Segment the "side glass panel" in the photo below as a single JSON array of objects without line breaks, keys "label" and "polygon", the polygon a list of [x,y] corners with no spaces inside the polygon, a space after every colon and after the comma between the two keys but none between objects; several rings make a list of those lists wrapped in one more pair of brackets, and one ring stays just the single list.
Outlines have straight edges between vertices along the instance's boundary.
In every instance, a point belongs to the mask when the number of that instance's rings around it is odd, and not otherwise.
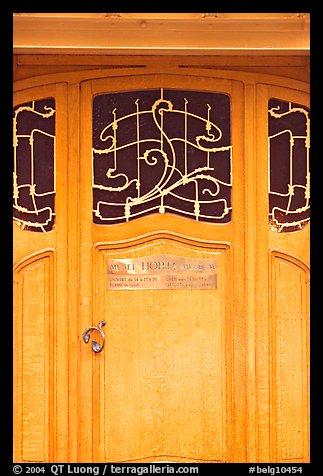
[{"label": "side glass panel", "polygon": [[227,223],[231,221],[231,164],[232,154],[230,120],[230,97],[226,94],[166,89],[156,89],[108,94],[101,94],[94,97],[93,104],[93,221],[97,224],[111,224],[120,223],[154,213],[170,213],[184,216],[195,220],[216,223]]},{"label": "side glass panel", "polygon": [[291,232],[303,229],[310,220],[310,173],[309,169],[310,151],[310,115],[307,107],[282,100],[271,98],[268,105],[268,145],[270,169],[269,174],[269,226],[272,231],[281,232]]},{"label": "side glass panel", "polygon": [[53,229],[55,217],[55,98],[47,98],[22,104],[14,108],[13,124],[14,154],[13,193],[13,218],[17,225],[24,229],[36,232],[47,232]]}]

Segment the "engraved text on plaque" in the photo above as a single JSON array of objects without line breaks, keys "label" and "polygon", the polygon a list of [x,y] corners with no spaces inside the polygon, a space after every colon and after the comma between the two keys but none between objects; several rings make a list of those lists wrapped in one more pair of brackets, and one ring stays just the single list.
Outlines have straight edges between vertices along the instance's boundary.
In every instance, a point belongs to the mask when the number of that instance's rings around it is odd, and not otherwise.
[{"label": "engraved text on plaque", "polygon": [[125,259],[109,259],[107,262],[107,289],[112,290],[156,289],[217,289],[217,264],[215,258],[188,258],[174,255],[164,254],[162,255],[155,255]]}]

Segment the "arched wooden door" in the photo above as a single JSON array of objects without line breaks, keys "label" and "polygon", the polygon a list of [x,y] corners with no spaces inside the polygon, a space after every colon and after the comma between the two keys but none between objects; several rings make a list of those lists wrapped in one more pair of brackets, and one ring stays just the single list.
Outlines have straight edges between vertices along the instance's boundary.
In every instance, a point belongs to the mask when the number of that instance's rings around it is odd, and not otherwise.
[{"label": "arched wooden door", "polygon": [[[94,321],[106,320],[106,348],[93,362],[88,348],[82,351],[82,374],[93,375],[93,420],[97,423],[93,429],[94,452],[98,460],[129,461],[169,460],[176,461],[225,461],[230,459],[234,441],[239,440],[238,458],[244,459],[245,435],[232,430],[245,424],[246,412],[244,391],[238,395],[237,388],[245,388],[243,315],[244,311],[244,182],[243,135],[240,127],[235,127],[230,117],[242,118],[242,87],[238,82],[166,75],[151,75],[86,82],[82,86],[81,118],[82,122],[81,173],[83,212],[81,238],[81,256],[87,260],[81,292],[92,298]],[[189,281],[182,268],[192,260],[198,268],[211,260],[216,268],[216,285]],[[128,266],[136,265],[135,276],[139,281],[139,290],[120,272],[108,283],[109,268],[117,259],[130,260]],[[160,277],[166,266],[179,268],[172,276],[177,282],[173,289],[152,280]],[[137,183],[130,184],[122,195],[126,181]],[[93,153],[93,167],[87,157]],[[93,122],[94,134],[87,128]],[[144,279],[150,279],[149,285],[145,288]],[[230,187],[234,176],[235,188]],[[114,199],[118,206],[109,205]],[[231,160],[234,149],[236,161]],[[213,212],[215,219],[208,218]]]},{"label": "arched wooden door", "polygon": [[[40,86],[17,93],[16,104],[29,109],[19,113],[41,117],[47,125],[35,124],[26,129],[24,116],[16,126],[14,193],[15,231],[15,461],[175,461],[179,462],[308,461],[308,217],[307,128],[288,135],[289,145],[294,140],[305,162],[276,192],[274,174],[278,166],[271,162],[269,142],[284,133],[273,132],[270,118],[287,112],[290,103],[305,111],[308,99],[302,84],[292,80],[291,88],[276,85],[272,77],[267,85],[264,76],[219,72],[200,75],[184,73],[142,74],[125,71],[123,75],[75,81]],[[289,204],[285,212],[299,210],[301,226],[277,230],[276,209],[284,207],[269,200],[270,194],[281,194]],[[55,172],[50,189],[45,190],[46,174],[39,167],[44,159]],[[303,189],[304,204],[291,205],[290,196]],[[97,329],[100,323],[106,340],[102,352],[93,352],[91,345],[98,351],[104,340]],[[26,172],[25,157],[43,157],[37,166],[31,159]],[[284,155],[289,146],[282,145]]]}]

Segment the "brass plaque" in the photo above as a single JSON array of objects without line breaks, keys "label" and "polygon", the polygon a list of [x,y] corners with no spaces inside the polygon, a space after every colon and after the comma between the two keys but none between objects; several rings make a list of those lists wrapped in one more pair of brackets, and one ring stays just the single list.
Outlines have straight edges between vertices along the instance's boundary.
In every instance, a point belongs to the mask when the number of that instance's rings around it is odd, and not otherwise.
[{"label": "brass plaque", "polygon": [[215,258],[188,258],[180,256],[164,254],[125,259],[109,259],[107,262],[107,289],[112,290],[169,289],[171,290],[180,289],[204,289],[208,290],[217,288],[217,264]]}]

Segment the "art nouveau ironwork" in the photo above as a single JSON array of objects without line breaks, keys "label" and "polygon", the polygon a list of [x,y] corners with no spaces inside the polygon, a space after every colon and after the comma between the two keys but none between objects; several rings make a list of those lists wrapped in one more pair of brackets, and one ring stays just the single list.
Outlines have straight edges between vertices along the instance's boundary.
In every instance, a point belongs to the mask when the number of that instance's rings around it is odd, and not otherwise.
[{"label": "art nouveau ironwork", "polygon": [[47,232],[53,229],[55,217],[55,101],[53,97],[45,99],[32,101],[18,106],[14,109],[13,126],[14,163],[13,180],[13,218],[17,225],[24,229],[37,232]]},{"label": "art nouveau ironwork", "polygon": [[269,102],[268,122],[269,126],[268,139],[268,146],[270,167],[269,174],[269,219],[270,229],[277,232],[290,232],[300,230],[310,221],[310,172],[309,168],[310,148],[310,116],[308,108],[297,104],[272,98]]},{"label": "art nouveau ironwork", "polygon": [[230,97],[225,94],[205,92],[158,89],[99,95],[93,99],[93,221],[98,224],[111,224],[124,222],[153,213],[169,213],[178,214],[195,220],[216,223],[228,223],[231,219],[231,170],[232,150],[230,132]]}]

